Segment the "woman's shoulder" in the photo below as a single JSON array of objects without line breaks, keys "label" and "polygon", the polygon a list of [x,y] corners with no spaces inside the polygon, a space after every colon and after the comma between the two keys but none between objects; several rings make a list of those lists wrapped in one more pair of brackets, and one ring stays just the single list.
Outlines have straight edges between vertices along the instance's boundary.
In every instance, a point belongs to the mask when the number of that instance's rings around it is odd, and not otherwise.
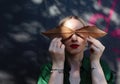
[{"label": "woman's shoulder", "polygon": [[48,64],[44,64],[41,68],[40,71],[40,75],[38,79],[37,84],[48,84],[48,81],[50,77],[50,73],[52,65],[51,63],[46,63]]},{"label": "woman's shoulder", "polygon": [[44,75],[48,73],[49,72],[50,72],[52,65],[52,63],[46,63],[48,64],[44,64],[41,68],[41,75]]},{"label": "woman's shoulder", "polygon": [[100,63],[102,67],[105,77],[108,83],[109,84],[113,84],[115,80],[114,72],[110,67],[108,63],[104,60],[101,60]]}]

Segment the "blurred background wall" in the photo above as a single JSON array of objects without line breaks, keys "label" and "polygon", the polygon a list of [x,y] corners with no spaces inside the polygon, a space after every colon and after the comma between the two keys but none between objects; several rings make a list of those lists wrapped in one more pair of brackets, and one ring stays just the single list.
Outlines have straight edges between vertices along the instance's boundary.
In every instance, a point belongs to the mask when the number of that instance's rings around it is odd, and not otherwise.
[{"label": "blurred background wall", "polygon": [[42,65],[50,61],[50,57],[48,52],[48,48],[50,41],[50,40],[42,35],[41,36],[41,31],[44,31],[53,28],[58,24],[59,20],[66,16],[72,15],[76,15],[81,17],[89,23],[94,24],[98,26],[109,34],[99,40],[106,46],[106,49],[103,55],[103,59],[107,61],[111,68],[115,73],[116,79],[116,84],[120,84],[120,31],[120,0],[0,0],[0,84],[36,84],[37,79],[40,73],[40,69]]}]

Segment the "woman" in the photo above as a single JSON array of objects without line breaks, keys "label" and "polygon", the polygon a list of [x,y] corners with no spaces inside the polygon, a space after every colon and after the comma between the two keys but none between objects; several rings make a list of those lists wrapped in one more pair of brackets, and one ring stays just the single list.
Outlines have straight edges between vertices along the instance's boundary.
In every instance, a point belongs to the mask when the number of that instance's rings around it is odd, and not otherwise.
[{"label": "woman", "polygon": [[[44,34],[49,37],[54,37],[50,44],[49,51],[51,55],[52,59],[52,63],[50,63],[46,65],[42,68],[41,74],[38,81],[38,84],[113,84],[113,76],[112,72],[109,68],[108,65],[100,60],[101,57],[105,48],[104,45],[98,40],[94,38],[100,37],[105,35],[106,34],[102,31],[96,28],[92,29],[96,31],[92,33],[90,29],[94,26],[89,26],[81,19],[76,16],[69,16],[62,20],[59,25],[58,28],[54,29],[49,32],[45,33]],[[89,58],[84,56],[84,51],[85,49],[87,44],[89,44],[90,54]],[[100,32],[97,35],[97,29]],[[52,32],[55,34],[50,34],[48,33]],[[99,34],[101,32],[103,33]],[[56,32],[58,33],[55,33]]]}]

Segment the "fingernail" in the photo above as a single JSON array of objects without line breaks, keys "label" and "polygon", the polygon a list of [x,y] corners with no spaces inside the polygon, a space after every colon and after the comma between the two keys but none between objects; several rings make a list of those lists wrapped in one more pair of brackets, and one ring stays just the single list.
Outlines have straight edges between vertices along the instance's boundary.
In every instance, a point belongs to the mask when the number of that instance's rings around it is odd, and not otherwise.
[{"label": "fingernail", "polygon": [[90,36],[89,36],[90,39],[94,38]]}]

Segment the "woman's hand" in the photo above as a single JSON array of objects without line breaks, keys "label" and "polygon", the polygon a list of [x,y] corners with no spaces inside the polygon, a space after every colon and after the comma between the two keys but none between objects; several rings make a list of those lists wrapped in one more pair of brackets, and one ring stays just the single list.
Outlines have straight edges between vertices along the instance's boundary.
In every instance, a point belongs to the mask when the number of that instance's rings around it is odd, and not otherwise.
[{"label": "woman's hand", "polygon": [[49,51],[52,57],[53,67],[51,68],[63,68],[64,67],[65,55],[65,46],[61,41],[62,38],[54,38],[51,42],[50,44]]},{"label": "woman's hand", "polygon": [[99,61],[101,56],[102,56],[103,52],[105,48],[103,44],[98,40],[94,38],[89,36],[87,39],[90,44],[90,54],[91,52],[90,60],[93,61]]},{"label": "woman's hand", "polygon": [[90,58],[91,62],[91,68],[92,80],[92,84],[107,84],[107,82],[105,78],[104,73],[101,66],[100,61],[100,59],[102,55],[105,48],[102,43],[98,40],[92,37],[88,37],[87,39],[90,44],[90,50],[91,54]]}]

